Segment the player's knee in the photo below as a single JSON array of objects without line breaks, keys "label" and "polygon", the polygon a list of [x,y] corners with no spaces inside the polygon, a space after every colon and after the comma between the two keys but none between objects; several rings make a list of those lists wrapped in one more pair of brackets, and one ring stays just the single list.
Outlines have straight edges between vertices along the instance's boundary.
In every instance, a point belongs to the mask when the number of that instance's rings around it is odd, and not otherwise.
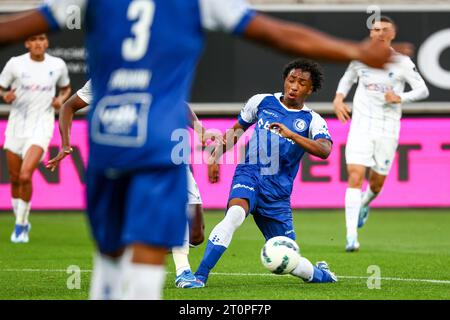
[{"label": "player's knee", "polygon": [[382,188],[382,184],[374,184],[370,186],[370,190],[371,189],[373,193],[377,194],[381,192]]},{"label": "player's knee", "polygon": [[14,186],[18,186],[20,183],[19,174],[16,172],[10,172],[12,171],[9,172],[10,180],[11,184]]},{"label": "player's knee", "polygon": [[19,177],[19,183],[22,185],[26,184],[30,184],[32,180],[32,173],[27,171],[21,171]]},{"label": "player's knee", "polygon": [[232,205],[227,211],[227,213],[224,220],[226,220],[232,225],[236,228],[238,228],[244,222],[246,215],[246,213],[243,207],[236,205]]},{"label": "player's knee", "polygon": [[348,181],[349,187],[354,188],[361,188],[363,183],[364,178],[363,174],[362,176],[359,172],[349,172]]}]

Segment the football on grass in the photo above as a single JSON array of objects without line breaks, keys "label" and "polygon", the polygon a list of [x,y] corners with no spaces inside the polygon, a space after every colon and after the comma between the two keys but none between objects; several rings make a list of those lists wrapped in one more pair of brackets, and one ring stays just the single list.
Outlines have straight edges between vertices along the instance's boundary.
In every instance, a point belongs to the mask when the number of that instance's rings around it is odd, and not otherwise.
[{"label": "football on grass", "polygon": [[273,273],[278,274],[287,274],[294,270],[298,264],[300,259],[300,251],[298,246],[296,242],[290,238],[283,236],[278,236],[272,238],[267,241],[261,250],[261,259],[262,263],[267,269]]}]

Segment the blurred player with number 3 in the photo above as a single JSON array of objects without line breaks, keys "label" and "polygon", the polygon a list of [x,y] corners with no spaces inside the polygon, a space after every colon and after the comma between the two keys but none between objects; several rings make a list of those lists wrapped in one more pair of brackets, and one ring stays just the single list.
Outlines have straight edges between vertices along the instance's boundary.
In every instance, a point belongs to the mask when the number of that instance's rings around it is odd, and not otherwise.
[{"label": "blurred player with number 3", "polygon": [[254,11],[245,0],[126,0],[122,1],[100,0],[50,0],[39,9],[4,19],[0,23],[0,45],[32,34],[66,27],[72,5],[80,8],[85,19],[88,62],[94,97],[89,116],[89,158],[87,180],[87,209],[92,232],[97,245],[97,254],[94,265],[93,282],[97,298],[146,299],[160,299],[165,279],[165,258],[168,249],[183,244],[186,222],[187,182],[185,165],[175,165],[171,152],[178,142],[172,140],[172,132],[187,127],[189,117],[184,103],[189,100],[195,69],[206,39],[204,29],[224,31],[293,54],[341,62],[360,60],[369,65],[380,69],[388,60],[392,52],[384,44],[365,41],[359,43],[334,38],[308,27],[282,21]]}]

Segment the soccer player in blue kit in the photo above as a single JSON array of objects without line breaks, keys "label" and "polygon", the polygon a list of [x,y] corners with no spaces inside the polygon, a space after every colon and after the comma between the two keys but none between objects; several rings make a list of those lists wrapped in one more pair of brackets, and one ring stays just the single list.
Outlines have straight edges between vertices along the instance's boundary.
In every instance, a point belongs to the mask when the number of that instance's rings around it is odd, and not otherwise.
[{"label": "soccer player in blue kit", "polygon": [[186,223],[187,182],[185,165],[176,165],[172,158],[172,150],[178,142],[172,140],[171,134],[177,129],[187,127],[188,115],[184,104],[189,98],[193,75],[205,41],[205,30],[220,30],[294,54],[342,62],[359,60],[373,67],[381,68],[390,58],[390,49],[382,44],[365,41],[356,42],[337,39],[302,25],[282,21],[254,11],[245,0],[117,0],[48,0],[41,8],[17,15],[2,17],[0,24],[0,44],[11,43],[35,34],[72,26],[77,19],[77,13],[81,12],[84,19],[88,63],[94,98],[88,115],[89,129],[89,154],[87,184],[87,208],[91,229],[97,248],[92,279],[92,297],[103,299],[160,299],[165,278],[165,256],[169,248],[182,245]]},{"label": "soccer player in blue kit", "polygon": [[[210,181],[214,183],[218,181],[218,160],[226,150],[232,148],[246,129],[255,124],[255,130],[246,148],[245,161],[237,165],[231,186],[226,214],[223,220],[215,226],[209,237],[203,258],[195,274],[200,281],[206,283],[210,272],[228,247],[234,233],[250,213],[266,240],[278,236],[286,236],[295,240],[296,236],[293,225],[290,201],[294,180],[297,174],[300,162],[305,152],[324,159],[328,157],[332,148],[332,141],[324,119],[305,105],[307,97],[321,88],[324,76],[319,65],[311,60],[295,60],[287,65],[283,71],[284,93],[259,94],[252,97],[244,106],[235,125],[224,134],[226,145],[217,147],[210,160],[208,168]],[[330,271],[326,262],[318,262],[315,267],[308,259],[301,257],[300,261],[291,274],[309,282],[321,283],[337,281],[337,277]]]}]

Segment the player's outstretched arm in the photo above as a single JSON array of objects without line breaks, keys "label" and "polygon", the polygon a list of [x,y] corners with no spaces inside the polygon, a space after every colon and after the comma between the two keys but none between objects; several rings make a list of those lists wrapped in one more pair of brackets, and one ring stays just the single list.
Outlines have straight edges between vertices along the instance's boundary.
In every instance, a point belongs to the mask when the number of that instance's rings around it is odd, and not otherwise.
[{"label": "player's outstretched arm", "polygon": [[245,129],[239,122],[235,122],[237,123],[231,128],[227,130],[223,137],[224,143],[220,141],[216,145],[216,147],[212,153],[208,160],[208,175],[210,183],[215,183],[219,181],[219,161],[222,155],[229,150],[232,149],[242,135],[245,131]]},{"label": "player's outstretched arm", "polygon": [[223,139],[224,143],[218,143],[212,155],[212,158],[210,162],[218,163],[222,155],[229,150],[232,149],[242,135],[245,131],[245,128],[238,122],[236,122],[234,126],[226,131],[225,135],[224,133]]},{"label": "player's outstretched arm", "polygon": [[42,13],[37,10],[29,11],[24,13],[20,13],[6,16],[7,17],[0,18],[0,45],[8,44],[24,40],[29,37],[36,34],[46,33],[50,30],[50,26],[42,14]]},{"label": "player's outstretched arm", "polygon": [[188,106],[190,117],[189,125],[197,134],[202,144],[202,146],[206,146],[209,140],[221,145],[226,143],[225,142],[221,134],[220,133],[212,132],[212,130],[207,130],[202,124],[198,118],[194,111],[188,103]]},{"label": "player's outstretched arm", "polygon": [[272,130],[277,130],[279,134],[286,138],[290,139],[300,146],[307,152],[322,159],[327,159],[332,149],[332,144],[329,140],[321,138],[314,140],[304,137],[290,130],[284,125],[280,123],[272,123],[269,128]]},{"label": "player's outstretched arm", "polygon": [[[354,60],[358,60],[369,66],[376,68],[382,68],[385,63],[389,61],[392,53],[389,46],[381,42],[368,40],[360,42],[339,39],[303,25],[282,21],[263,14],[257,14],[249,24],[244,32],[244,36],[247,38],[281,50],[290,54],[299,55],[311,58],[341,62],[348,62]],[[397,44],[396,48],[405,53],[411,53],[412,49],[411,45],[407,44]]]},{"label": "player's outstretched arm", "polygon": [[70,144],[70,132],[73,119],[73,115],[79,110],[89,105],[84,101],[76,94],[74,94],[63,104],[60,110],[59,117],[59,129],[61,137],[62,142],[62,146],[57,156],[52,159],[47,163],[46,168],[52,171],[58,166],[60,161],[62,160],[73,151],[73,150]]}]

